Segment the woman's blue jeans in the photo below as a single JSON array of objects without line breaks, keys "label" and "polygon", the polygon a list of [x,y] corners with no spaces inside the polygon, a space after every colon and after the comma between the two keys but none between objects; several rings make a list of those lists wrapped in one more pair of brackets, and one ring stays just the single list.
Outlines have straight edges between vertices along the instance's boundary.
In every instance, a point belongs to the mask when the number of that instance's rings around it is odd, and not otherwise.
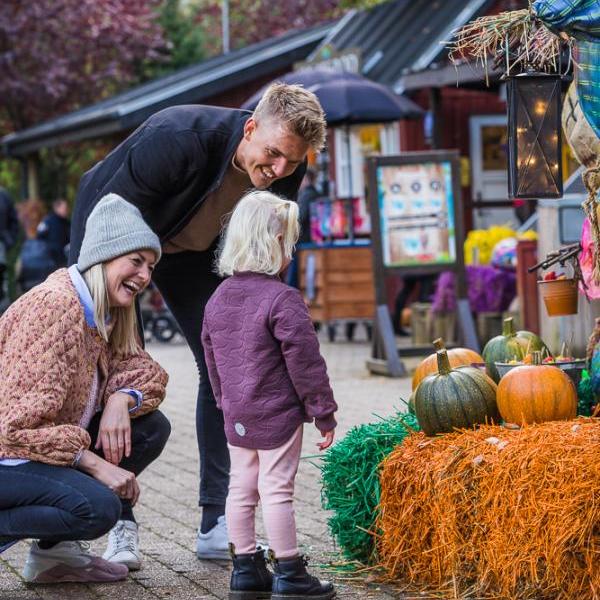
[{"label": "woman's blue jeans", "polygon": [[[106,486],[85,473],[69,467],[61,467],[31,461],[17,466],[0,466],[0,537],[16,539],[32,538],[52,542],[71,540],[90,540],[98,538],[108,532],[121,517],[133,519],[130,503],[122,501]],[[132,420],[132,456],[122,459],[120,467],[138,474],[159,456],[170,434],[170,423],[161,412],[156,411]],[[100,418],[98,413],[88,428],[94,445]]]}]

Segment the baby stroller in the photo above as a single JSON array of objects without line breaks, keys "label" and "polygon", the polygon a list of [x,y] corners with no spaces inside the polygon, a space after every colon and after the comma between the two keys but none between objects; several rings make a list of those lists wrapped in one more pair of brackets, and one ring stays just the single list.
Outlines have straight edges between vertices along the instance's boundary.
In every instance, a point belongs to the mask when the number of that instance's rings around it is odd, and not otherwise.
[{"label": "baby stroller", "polygon": [[162,343],[167,343],[171,341],[180,330],[172,314],[166,305],[158,289],[151,283],[140,299],[140,305],[143,322],[146,341],[150,341],[153,338]]}]

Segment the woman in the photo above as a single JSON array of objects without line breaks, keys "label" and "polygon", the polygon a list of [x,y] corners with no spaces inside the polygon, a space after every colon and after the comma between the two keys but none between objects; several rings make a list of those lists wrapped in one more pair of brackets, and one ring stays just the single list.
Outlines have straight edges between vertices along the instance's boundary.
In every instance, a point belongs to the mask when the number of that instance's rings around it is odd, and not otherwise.
[{"label": "woman", "polygon": [[[136,525],[132,510],[140,494],[136,476],[161,453],[171,430],[168,421],[156,408],[164,398],[167,373],[138,345],[134,299],[149,283],[154,266],[161,254],[160,240],[145,223],[138,209],[115,194],[109,194],[90,212],[78,264],[57,271],[14,303],[0,319],[0,520],[0,545],[27,538],[34,538],[22,575],[27,582],[112,581],[126,578],[129,569],[140,568]],[[110,531],[108,548],[103,558],[93,556],[79,540],[93,540]]]}]

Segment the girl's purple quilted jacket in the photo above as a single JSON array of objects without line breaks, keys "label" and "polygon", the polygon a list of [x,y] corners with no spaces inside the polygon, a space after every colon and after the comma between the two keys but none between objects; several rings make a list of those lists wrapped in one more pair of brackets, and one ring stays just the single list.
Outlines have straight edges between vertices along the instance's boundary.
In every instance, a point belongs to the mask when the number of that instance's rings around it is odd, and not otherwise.
[{"label": "girl's purple quilted jacket", "polygon": [[210,379],[217,403],[224,414],[226,435],[230,445],[258,449],[270,449],[282,446],[303,422],[314,421],[319,431],[329,431],[337,426],[333,414],[337,409],[313,325],[299,291],[284,284],[279,278],[257,273],[243,272],[230,277],[220,285],[207,304],[204,317],[202,340]]}]

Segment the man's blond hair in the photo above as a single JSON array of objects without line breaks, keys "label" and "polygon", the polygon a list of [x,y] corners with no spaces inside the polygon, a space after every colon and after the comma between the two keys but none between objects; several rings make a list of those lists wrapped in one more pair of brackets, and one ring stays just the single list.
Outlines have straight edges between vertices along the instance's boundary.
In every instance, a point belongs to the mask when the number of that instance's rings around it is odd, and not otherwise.
[{"label": "man's blond hair", "polygon": [[270,85],[264,93],[253,114],[254,119],[258,122],[262,119],[275,118],[285,124],[292,133],[302,138],[317,152],[321,151],[325,144],[326,128],[325,114],[315,94],[298,85],[293,85],[277,82]]}]

